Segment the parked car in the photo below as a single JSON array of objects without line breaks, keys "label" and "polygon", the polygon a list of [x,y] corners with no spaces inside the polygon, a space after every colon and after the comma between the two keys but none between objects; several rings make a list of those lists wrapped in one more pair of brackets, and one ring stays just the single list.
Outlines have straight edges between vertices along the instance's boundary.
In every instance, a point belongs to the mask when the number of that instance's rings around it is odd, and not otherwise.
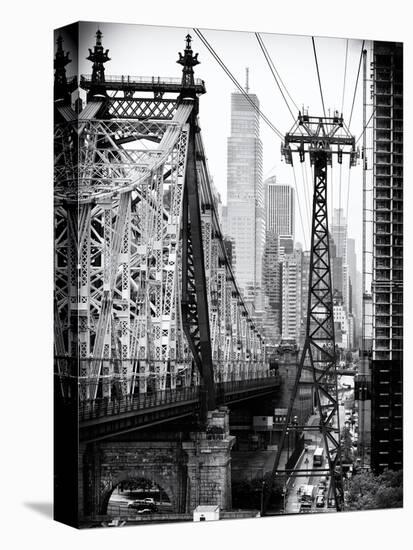
[{"label": "parked car", "polygon": [[312,509],[311,503],[301,503],[299,510],[299,512],[300,514],[305,513],[311,513]]},{"label": "parked car", "polygon": [[319,494],[316,499],[316,507],[324,507],[325,503],[325,499],[324,495],[321,495]]},{"label": "parked car", "polygon": [[[158,509],[154,502],[145,502],[145,498],[144,500],[140,500],[136,501],[133,502],[128,505],[128,509],[133,509],[137,511],[137,513],[149,513],[156,512]],[[152,501],[154,500],[152,499],[148,499]]]},{"label": "parked car", "polygon": [[328,498],[328,508],[335,508],[336,504],[335,506],[335,500],[334,498],[330,498],[329,500]]},{"label": "parked car", "polygon": [[306,485],[300,485],[297,490],[297,494],[300,495],[301,495],[302,492],[305,486]]}]

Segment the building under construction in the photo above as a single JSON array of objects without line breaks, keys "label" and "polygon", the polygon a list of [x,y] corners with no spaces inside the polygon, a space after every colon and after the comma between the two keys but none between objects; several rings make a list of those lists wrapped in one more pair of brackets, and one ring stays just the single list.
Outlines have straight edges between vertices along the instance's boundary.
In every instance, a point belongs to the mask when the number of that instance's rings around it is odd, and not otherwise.
[{"label": "building under construction", "polygon": [[371,453],[371,465],[374,471],[381,471],[387,468],[398,470],[403,466],[402,421],[403,309],[403,119],[403,51],[402,44],[387,42],[374,42],[372,70],[373,84],[373,124],[374,136],[373,151],[374,155],[373,178],[373,233],[374,237],[373,252],[372,288],[373,324],[371,365],[372,383]]}]

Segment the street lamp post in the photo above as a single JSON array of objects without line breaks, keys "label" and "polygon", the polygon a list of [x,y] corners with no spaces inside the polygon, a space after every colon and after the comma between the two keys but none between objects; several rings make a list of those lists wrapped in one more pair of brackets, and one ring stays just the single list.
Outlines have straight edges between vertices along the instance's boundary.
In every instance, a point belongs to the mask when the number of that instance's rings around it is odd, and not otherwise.
[{"label": "street lamp post", "polygon": [[263,479],[262,483],[261,494],[260,512],[261,516],[263,516],[264,512],[264,494],[265,486],[265,482]]},{"label": "street lamp post", "polygon": [[290,456],[290,433],[289,429],[286,430],[287,440],[287,463],[288,463]]}]

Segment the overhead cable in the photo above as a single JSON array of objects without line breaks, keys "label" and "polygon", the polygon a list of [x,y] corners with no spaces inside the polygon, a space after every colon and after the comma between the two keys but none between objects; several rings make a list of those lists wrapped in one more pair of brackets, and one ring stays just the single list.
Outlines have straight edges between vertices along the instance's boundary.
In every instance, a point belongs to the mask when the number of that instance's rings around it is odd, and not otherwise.
[{"label": "overhead cable", "polygon": [[345,66],[344,71],[343,86],[342,99],[341,110],[341,114],[343,114],[344,104],[345,91],[346,81],[347,70],[348,52],[348,38],[346,41]]},{"label": "overhead cable", "polygon": [[314,37],[312,37],[312,41],[313,49],[315,60],[316,67],[318,80],[321,98],[323,110],[324,117],[326,117],[326,113],[325,108],[323,93],[321,83],[319,68],[318,63],[317,54],[315,44]]},{"label": "overhead cable", "polygon": [[257,113],[277,136],[283,141],[284,137],[282,133],[275,126],[254,102],[249,95],[239,83],[221,59],[214,49],[207,40],[199,29],[194,28],[194,31],[211,54],[218,63],[240,92],[244,96],[254,109]]},{"label": "overhead cable", "polygon": [[361,50],[358,67],[358,70],[355,84],[353,96],[352,105],[349,119],[348,126],[350,128],[353,113],[355,102],[356,95],[358,84],[361,66],[362,60],[365,41],[363,39],[362,43]]},{"label": "overhead cable", "polygon": [[[296,118],[294,115],[286,98],[279,82],[282,82],[281,78],[278,72],[275,67],[270,55],[259,33],[255,33],[255,35],[272,74],[281,94],[294,122],[295,122]],[[294,104],[297,109],[297,114],[299,110],[296,105],[294,101],[293,101],[284,84],[283,85],[291,100]]]},{"label": "overhead cable", "polygon": [[298,194],[298,188],[296,178],[295,169],[294,164],[292,164],[293,172],[295,187],[297,195],[297,200],[299,209],[299,213],[303,235],[304,243],[306,251],[307,249],[307,244],[306,233],[304,229],[303,219],[302,216],[301,207]]}]

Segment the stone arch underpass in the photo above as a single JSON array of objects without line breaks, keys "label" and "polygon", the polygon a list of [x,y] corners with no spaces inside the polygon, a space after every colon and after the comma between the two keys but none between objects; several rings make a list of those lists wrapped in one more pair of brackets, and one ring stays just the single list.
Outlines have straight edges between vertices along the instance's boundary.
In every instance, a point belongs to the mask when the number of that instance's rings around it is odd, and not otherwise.
[{"label": "stone arch underpass", "polygon": [[86,450],[84,457],[84,511],[87,516],[105,515],[112,492],[121,482],[143,479],[154,482],[165,491],[171,504],[171,512],[180,513],[185,512],[186,504],[187,458],[179,442],[152,442],[120,442],[112,443],[102,442],[90,445]]},{"label": "stone arch underpass", "polygon": [[139,479],[150,480],[163,489],[169,498],[171,513],[191,513],[199,505],[218,504],[222,510],[231,510],[231,450],[236,438],[229,434],[229,413],[225,406],[208,413],[208,421],[207,432],[193,433],[187,441],[102,441],[82,445],[80,451],[81,455],[79,475],[80,479],[79,512],[81,516],[92,518],[106,514],[109,500],[113,491],[119,483]]}]

